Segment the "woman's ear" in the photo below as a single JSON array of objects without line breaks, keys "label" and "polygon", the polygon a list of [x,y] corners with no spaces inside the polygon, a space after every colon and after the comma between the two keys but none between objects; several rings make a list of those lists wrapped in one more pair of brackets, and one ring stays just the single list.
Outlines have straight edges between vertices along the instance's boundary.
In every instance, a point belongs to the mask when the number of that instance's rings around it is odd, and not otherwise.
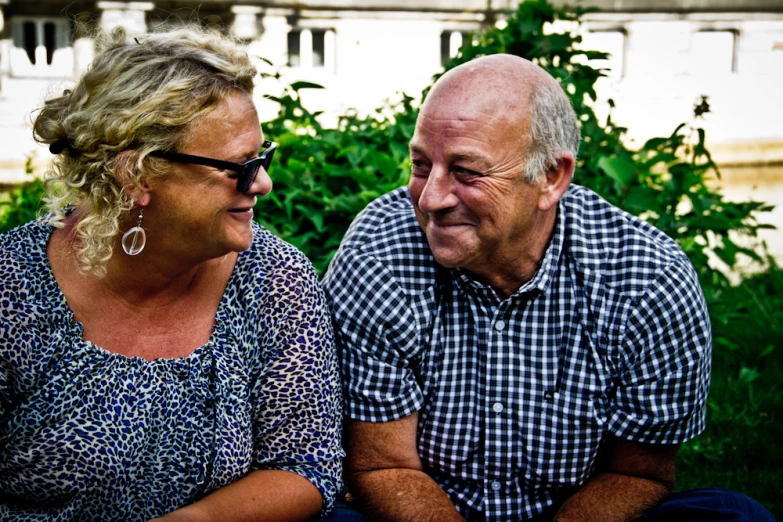
[{"label": "woman's ear", "polygon": [[139,180],[134,174],[137,168],[137,151],[133,150],[124,150],[116,156],[114,167],[117,178],[120,183],[122,188],[139,207],[146,207],[149,203],[151,197],[149,187],[146,180]]},{"label": "woman's ear", "polygon": [[570,152],[562,152],[558,154],[555,164],[547,170],[543,180],[543,184],[541,193],[539,197],[538,207],[540,211],[545,212],[556,206],[565,193],[569,188],[575,167],[575,158]]}]

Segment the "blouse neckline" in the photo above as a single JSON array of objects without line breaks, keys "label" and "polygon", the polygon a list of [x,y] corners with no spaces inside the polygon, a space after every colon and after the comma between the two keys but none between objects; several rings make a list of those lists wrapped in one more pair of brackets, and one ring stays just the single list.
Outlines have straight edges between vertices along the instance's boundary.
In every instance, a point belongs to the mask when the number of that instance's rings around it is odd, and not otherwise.
[{"label": "blouse neckline", "polygon": [[83,348],[104,358],[116,361],[125,361],[130,364],[146,366],[157,366],[163,364],[175,365],[179,363],[193,362],[201,358],[204,352],[209,352],[211,347],[217,343],[223,344],[228,334],[227,328],[230,324],[226,294],[235,282],[239,266],[243,258],[241,251],[238,256],[232,273],[227,283],[216,312],[211,335],[207,341],[185,357],[160,358],[148,360],[138,356],[128,356],[110,351],[90,341],[83,338],[84,327],[82,323],[75,319],[74,313],[69,307],[66,299],[55,278],[48,258],[47,247],[55,227],[49,223],[45,215],[35,220],[36,236],[35,243],[41,254],[40,264],[35,271],[43,281],[43,290],[39,296],[43,301],[47,301],[61,311],[63,316],[62,325],[69,338],[78,342]]}]

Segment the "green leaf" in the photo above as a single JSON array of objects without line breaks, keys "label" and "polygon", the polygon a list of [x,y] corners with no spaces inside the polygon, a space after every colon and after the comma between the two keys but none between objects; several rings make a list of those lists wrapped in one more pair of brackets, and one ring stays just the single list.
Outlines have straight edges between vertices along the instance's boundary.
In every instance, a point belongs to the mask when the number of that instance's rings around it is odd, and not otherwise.
[{"label": "green leaf", "polygon": [[394,159],[384,152],[377,151],[370,155],[369,159],[376,167],[384,178],[393,177],[396,173],[398,167],[398,163]]},{"label": "green leaf", "polygon": [[759,372],[756,368],[749,368],[743,366],[739,373],[739,380],[746,383],[750,384],[761,376]]},{"label": "green leaf", "polygon": [[323,214],[320,212],[315,212],[310,208],[302,204],[298,204],[294,207],[298,210],[312,222],[316,230],[316,231],[320,233],[324,231],[324,225]]},{"label": "green leaf", "polygon": [[621,187],[625,188],[637,174],[637,166],[632,162],[622,158],[603,156],[598,160],[598,167],[604,171],[609,177],[618,183]]},{"label": "green leaf", "polygon": [[659,192],[647,186],[637,186],[629,189],[624,200],[624,207],[639,212],[658,209],[658,200]]},{"label": "green leaf", "polygon": [[298,81],[291,83],[290,87],[295,91],[298,91],[302,89],[325,89],[322,85],[310,82],[304,81]]},{"label": "green leaf", "polygon": [[739,345],[731,340],[725,337],[715,337],[713,341],[714,345],[721,346],[733,351],[740,349]]}]

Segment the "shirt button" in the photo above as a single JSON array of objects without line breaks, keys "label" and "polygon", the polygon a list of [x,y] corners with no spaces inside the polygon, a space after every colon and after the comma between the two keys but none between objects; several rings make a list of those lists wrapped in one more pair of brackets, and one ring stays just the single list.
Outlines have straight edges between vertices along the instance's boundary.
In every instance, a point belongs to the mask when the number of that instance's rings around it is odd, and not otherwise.
[{"label": "shirt button", "polygon": [[494,491],[499,491],[502,487],[501,483],[497,481],[493,481],[491,484],[491,489]]},{"label": "shirt button", "polygon": [[498,402],[497,402],[493,404],[492,408],[495,413],[499,413],[503,411],[504,407],[502,403]]},{"label": "shirt button", "polygon": [[494,328],[498,331],[502,331],[505,328],[506,324],[503,320],[497,320],[499,321],[495,322]]}]

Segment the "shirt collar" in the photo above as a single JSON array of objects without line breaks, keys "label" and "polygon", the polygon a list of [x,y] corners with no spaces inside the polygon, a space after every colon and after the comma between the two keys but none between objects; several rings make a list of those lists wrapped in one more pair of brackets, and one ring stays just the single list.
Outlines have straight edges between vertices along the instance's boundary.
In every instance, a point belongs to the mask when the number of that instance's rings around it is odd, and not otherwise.
[{"label": "shirt collar", "polygon": [[[513,299],[532,293],[545,293],[549,287],[554,276],[563,247],[565,235],[565,221],[563,217],[562,200],[558,205],[556,219],[551,239],[534,277],[517,290],[509,299]],[[477,280],[469,273],[463,269],[457,268],[450,270],[452,277],[463,291],[471,291],[483,294],[488,293],[495,295],[493,290],[489,285]]]}]

